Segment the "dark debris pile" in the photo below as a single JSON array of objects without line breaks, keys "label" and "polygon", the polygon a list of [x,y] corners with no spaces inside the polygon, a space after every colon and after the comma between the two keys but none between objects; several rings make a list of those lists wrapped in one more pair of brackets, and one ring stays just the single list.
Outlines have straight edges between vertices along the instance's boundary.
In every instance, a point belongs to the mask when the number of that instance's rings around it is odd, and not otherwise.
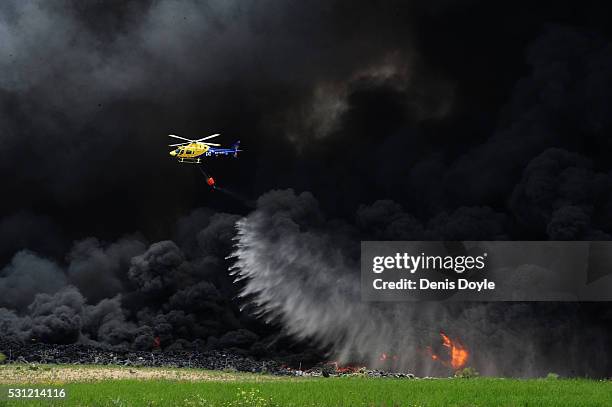
[{"label": "dark debris pile", "polygon": [[6,363],[66,364],[138,366],[147,367],[162,367],[200,368],[215,370],[231,370],[260,373],[265,372],[276,374],[286,374],[280,364],[271,360],[256,360],[252,358],[229,352],[212,350],[202,351],[145,351],[114,349],[108,349],[80,344],[54,345],[39,343],[23,344],[0,342],[0,351],[6,355]]},{"label": "dark debris pile", "polygon": [[409,378],[415,378],[413,374],[388,372],[363,368],[348,369],[339,367],[335,364],[324,363],[308,369],[292,368],[280,362],[274,360],[256,359],[228,351],[209,350],[203,351],[145,351],[127,350],[95,347],[82,344],[54,345],[39,343],[13,343],[0,340],[0,352],[6,356],[5,363],[94,365],[108,365],[148,367],[200,368],[204,369],[262,373],[280,375],[325,377],[358,375],[372,377]]}]

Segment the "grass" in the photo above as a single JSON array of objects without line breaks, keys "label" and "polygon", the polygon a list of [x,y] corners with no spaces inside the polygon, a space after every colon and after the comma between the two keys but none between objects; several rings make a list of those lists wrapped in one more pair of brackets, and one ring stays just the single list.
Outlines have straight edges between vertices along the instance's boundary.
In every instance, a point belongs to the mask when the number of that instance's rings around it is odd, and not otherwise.
[{"label": "grass", "polygon": [[[0,401],[0,406],[44,406],[48,405],[67,406],[218,406],[227,407],[324,406],[498,406],[612,406],[612,382],[581,379],[537,379],[527,380],[490,378],[418,380],[396,379],[375,379],[363,377],[329,378],[278,378],[264,375],[214,372],[192,369],[141,369],[145,371],[167,370],[173,376],[178,371],[190,371],[189,379],[150,378],[146,379],[104,379],[104,374],[95,378],[88,377],[86,372],[100,372],[99,367],[56,367],[61,372],[76,371],[84,376],[83,381],[71,379],[60,385],[67,390],[69,399],[57,402],[28,400]],[[29,379],[21,377],[20,387],[29,383],[40,383],[40,370],[27,370]],[[0,383],[6,382],[9,369],[0,370]],[[114,370],[127,368],[104,368],[100,370],[111,378]]]}]

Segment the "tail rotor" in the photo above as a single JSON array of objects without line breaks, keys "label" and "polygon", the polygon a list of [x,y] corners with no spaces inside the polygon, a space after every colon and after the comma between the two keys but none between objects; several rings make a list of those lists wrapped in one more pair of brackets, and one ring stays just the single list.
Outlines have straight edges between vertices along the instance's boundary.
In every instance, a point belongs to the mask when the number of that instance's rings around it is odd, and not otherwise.
[{"label": "tail rotor", "polygon": [[239,149],[240,145],[240,140],[237,140],[232,146],[233,151],[234,149],[234,155],[233,153],[234,158],[238,157],[238,152],[243,151]]}]

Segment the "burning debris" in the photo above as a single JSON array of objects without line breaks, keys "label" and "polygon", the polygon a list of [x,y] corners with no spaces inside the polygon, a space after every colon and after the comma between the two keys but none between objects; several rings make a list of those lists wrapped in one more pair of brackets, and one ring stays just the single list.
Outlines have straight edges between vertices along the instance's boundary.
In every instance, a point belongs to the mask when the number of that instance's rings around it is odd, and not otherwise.
[{"label": "burning debris", "polygon": [[392,370],[397,370],[398,368],[398,363],[400,359],[398,355],[382,352],[378,360],[383,367],[387,368],[387,367],[391,369]]},{"label": "burning debris", "polygon": [[448,355],[447,357],[443,357],[433,352],[432,348],[428,346],[427,351],[432,359],[441,363],[445,366],[449,367],[456,371],[464,367],[469,359],[470,354],[466,347],[457,339],[452,339],[444,333],[440,331],[440,335],[442,339],[442,346],[447,349]]},{"label": "burning debris", "polygon": [[414,374],[410,373],[388,371],[376,369],[370,369],[365,366],[353,365],[343,365],[336,361],[331,361],[316,366],[310,369],[303,370],[299,369],[294,369],[284,366],[286,370],[297,376],[328,377],[351,376],[363,376],[381,378],[400,378],[413,379],[417,378]]}]

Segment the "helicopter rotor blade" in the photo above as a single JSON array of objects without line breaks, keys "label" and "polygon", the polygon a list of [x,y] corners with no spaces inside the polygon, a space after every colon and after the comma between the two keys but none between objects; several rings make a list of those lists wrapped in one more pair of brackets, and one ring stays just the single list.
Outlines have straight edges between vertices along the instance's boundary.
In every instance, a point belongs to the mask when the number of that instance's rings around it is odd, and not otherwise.
[{"label": "helicopter rotor blade", "polygon": [[208,143],[204,142],[203,144],[210,146],[218,147],[222,145],[221,144],[213,143]]},{"label": "helicopter rotor blade", "polygon": [[221,134],[214,134],[197,140],[193,140],[196,141],[200,142],[202,141],[210,139],[216,137],[217,137]]},{"label": "helicopter rotor blade", "polygon": [[192,142],[184,142],[182,143],[173,144],[167,145],[171,147],[178,146],[187,145],[191,143]]},{"label": "helicopter rotor blade", "polygon": [[176,135],[170,134],[167,136],[174,138],[182,140],[189,142],[192,142],[196,140],[193,140],[178,136]]}]

